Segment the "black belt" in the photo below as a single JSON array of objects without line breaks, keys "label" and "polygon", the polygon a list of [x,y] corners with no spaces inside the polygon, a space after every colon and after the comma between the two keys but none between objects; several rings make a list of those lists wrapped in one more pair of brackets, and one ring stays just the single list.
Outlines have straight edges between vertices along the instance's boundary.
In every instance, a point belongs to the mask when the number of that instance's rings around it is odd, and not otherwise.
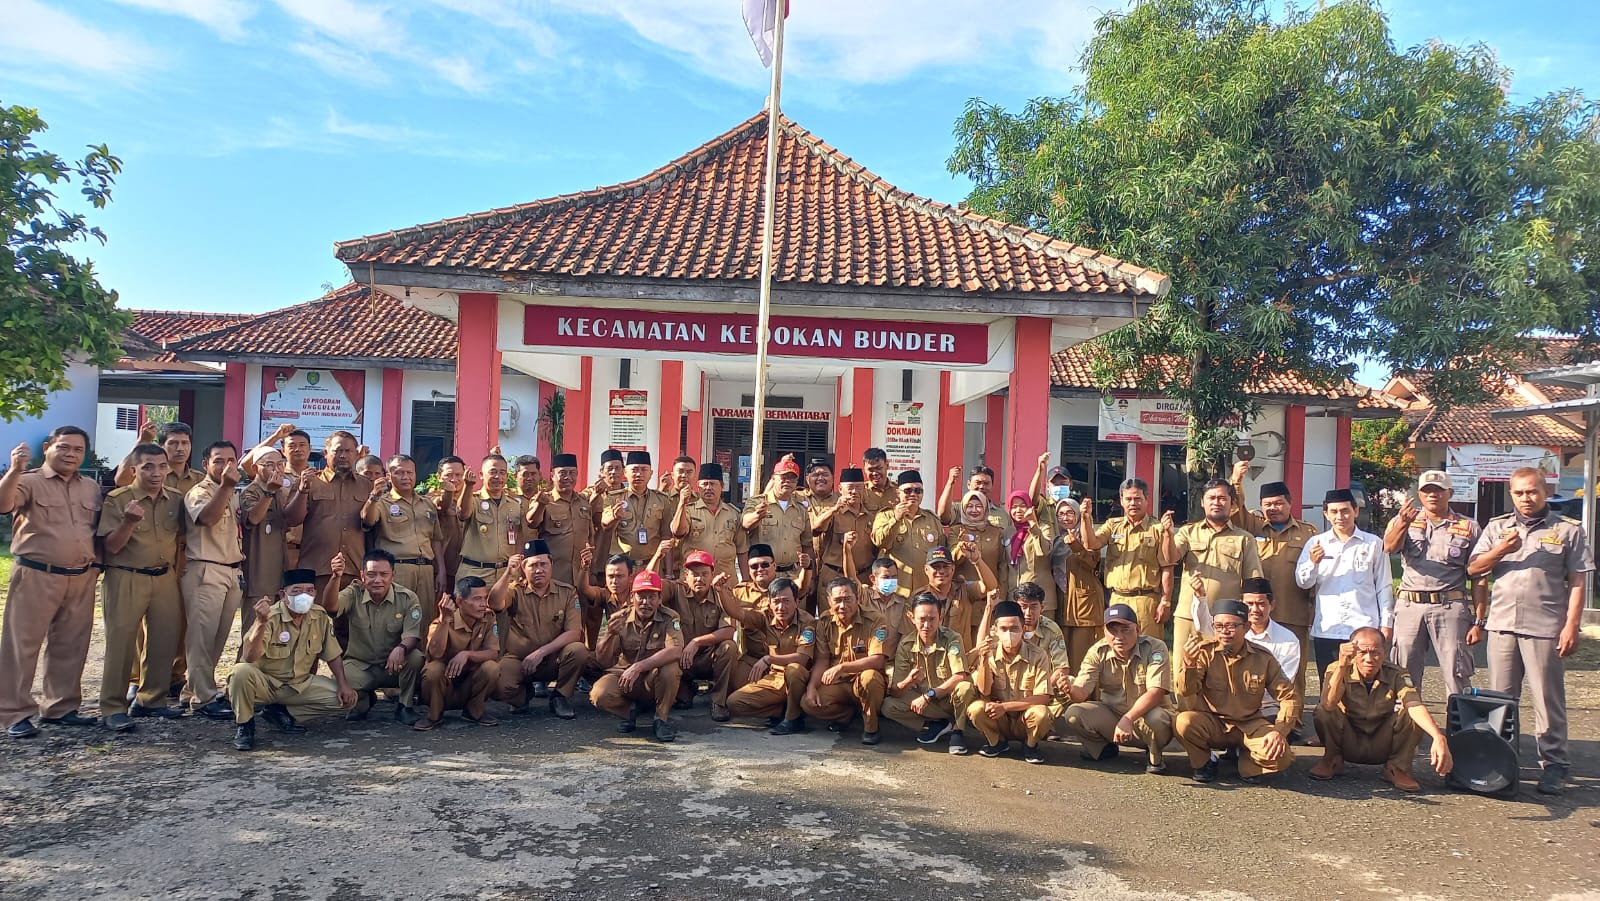
[{"label": "black belt", "polygon": [[424,558],[406,558],[402,559],[396,559],[395,564],[402,564],[424,566],[431,566],[434,561]]},{"label": "black belt", "polygon": [[470,558],[462,557],[461,561],[474,567],[496,569],[507,567],[508,563],[488,563],[476,560]]},{"label": "black belt", "polygon": [[111,569],[115,569],[145,576],[158,576],[166,574],[172,567],[165,565],[157,567],[143,568],[136,568],[107,563],[102,565],[106,568]]},{"label": "black belt", "polygon": [[1467,600],[1467,592],[1463,589],[1447,589],[1439,591],[1425,591],[1403,590],[1399,592],[1403,599],[1412,603],[1430,605],[1448,604]]},{"label": "black belt", "polygon": [[226,563],[195,558],[190,558],[191,562],[198,563],[221,566],[237,569],[242,568],[242,562]]},{"label": "black belt", "polygon": [[52,574],[72,576],[84,574],[94,568],[96,564],[91,564],[76,568],[56,566],[35,561],[25,557],[16,557],[17,562],[27,568]]},{"label": "black belt", "polygon": [[1112,589],[1112,593],[1131,596],[1156,596],[1159,592],[1155,589],[1141,590],[1126,590]]},{"label": "black belt", "polygon": [[776,567],[776,571],[781,572],[794,572],[799,569],[798,563],[794,564],[790,564],[786,566],[780,566]]}]

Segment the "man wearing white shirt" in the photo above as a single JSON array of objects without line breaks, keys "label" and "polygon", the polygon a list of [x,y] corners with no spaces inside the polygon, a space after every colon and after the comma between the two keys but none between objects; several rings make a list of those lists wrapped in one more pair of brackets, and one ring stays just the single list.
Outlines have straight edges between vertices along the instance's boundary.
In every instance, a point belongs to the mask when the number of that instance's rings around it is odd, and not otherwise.
[{"label": "man wearing white shirt", "polygon": [[1394,611],[1392,577],[1389,560],[1379,537],[1356,528],[1357,510],[1353,495],[1347,488],[1328,491],[1322,508],[1332,528],[1311,538],[1302,551],[1294,573],[1298,585],[1315,592],[1315,614],[1311,632],[1318,673],[1322,673],[1339,657],[1339,647],[1358,628],[1369,627],[1381,629],[1386,642],[1392,641]]}]

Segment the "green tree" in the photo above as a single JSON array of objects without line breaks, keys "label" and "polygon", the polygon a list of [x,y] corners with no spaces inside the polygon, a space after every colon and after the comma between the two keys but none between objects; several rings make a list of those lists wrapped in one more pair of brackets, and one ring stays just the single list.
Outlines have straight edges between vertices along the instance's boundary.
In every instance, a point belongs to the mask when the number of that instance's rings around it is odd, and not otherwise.
[{"label": "green tree", "polygon": [[[1250,375],[1297,371],[1324,383],[1351,376],[1363,357],[1400,370],[1438,370],[1441,402],[1478,391],[1479,376],[1528,348],[1530,330],[1553,329],[1596,340],[1600,332],[1600,114],[1581,94],[1569,91],[1515,106],[1507,97],[1509,75],[1486,47],[1459,48],[1436,43],[1399,52],[1375,3],[1353,0],[1273,15],[1257,0],[1146,0],[1127,12],[1103,15],[1082,59],[1083,86],[1067,97],[1035,99],[1017,114],[974,98],[958,121],[950,169],[974,181],[969,207],[1166,272],[1174,287],[1139,323],[1097,340],[1095,375],[1107,387],[1124,378],[1187,402],[1192,411],[1190,474],[1219,473],[1237,431],[1220,425],[1237,416],[1247,424],[1259,410],[1244,388]],[[1148,359],[1174,353],[1188,362],[1168,384]]]},{"label": "green tree", "polygon": [[1409,430],[1402,418],[1383,420],[1364,420],[1353,423],[1351,431],[1351,478],[1364,486],[1374,506],[1374,525],[1380,528],[1397,512],[1398,506],[1385,499],[1384,491],[1400,495],[1412,487],[1419,472],[1418,464],[1408,446]]},{"label": "green tree", "polygon": [[0,417],[10,419],[43,414],[47,393],[70,387],[65,377],[69,361],[82,360],[96,366],[110,366],[120,355],[120,337],[133,318],[115,307],[116,293],[100,286],[90,261],[76,259],[66,248],[75,242],[93,239],[103,243],[106,235],[97,227],[90,227],[82,214],[60,208],[56,188],[77,181],[82,198],[98,210],[105,207],[121,163],[105,146],[90,147],[82,160],[72,162],[37,147],[32,136],[48,128],[35,109],[0,105],[0,228],[4,228],[5,244],[0,253],[0,322],[6,338],[0,345]]}]

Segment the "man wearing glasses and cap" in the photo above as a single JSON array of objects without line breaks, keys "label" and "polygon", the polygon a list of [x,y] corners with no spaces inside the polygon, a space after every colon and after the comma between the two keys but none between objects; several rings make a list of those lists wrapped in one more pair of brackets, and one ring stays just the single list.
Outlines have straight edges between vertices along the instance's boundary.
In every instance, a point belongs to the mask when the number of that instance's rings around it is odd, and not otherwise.
[{"label": "man wearing glasses and cap", "polygon": [[[1294,759],[1287,737],[1300,720],[1303,703],[1271,652],[1246,640],[1248,607],[1237,599],[1218,599],[1210,607],[1215,638],[1206,638],[1192,630],[1184,647],[1175,681],[1179,696],[1189,699],[1188,708],[1177,714],[1173,731],[1189,756],[1195,782],[1208,783],[1216,779],[1218,763],[1209,752],[1240,747],[1239,774],[1244,781],[1254,783],[1264,774],[1275,774],[1288,769]],[[1280,703],[1276,720],[1268,720],[1262,713],[1264,698],[1269,692]]]},{"label": "man wearing glasses and cap", "polygon": [[801,468],[791,455],[785,455],[775,467],[771,482],[766,491],[751,498],[746,502],[741,524],[746,531],[746,542],[765,544],[772,548],[779,574],[795,577],[798,570],[809,568],[802,563],[802,555],[809,561],[811,549],[809,514],[796,495]]},{"label": "man wearing glasses and cap", "polygon": [[550,491],[541,492],[532,498],[526,520],[545,543],[551,557],[553,579],[576,587],[589,584],[589,572],[581,565],[580,554],[593,540],[592,506],[588,498],[577,490],[578,460],[575,454],[562,453],[553,456],[551,473],[552,485]]},{"label": "man wearing glasses and cap", "polygon": [[1417,493],[1422,509],[1408,496],[1398,515],[1389,522],[1382,539],[1385,552],[1401,556],[1402,572],[1394,618],[1394,663],[1406,670],[1418,692],[1422,685],[1427,652],[1431,647],[1440,663],[1445,696],[1468,691],[1474,666],[1469,646],[1483,641],[1482,625],[1488,609],[1488,585],[1485,577],[1474,580],[1469,601],[1467,585],[1469,557],[1482,531],[1478,523],[1449,509],[1454,490],[1449,474],[1435,469],[1420,475]]},{"label": "man wearing glasses and cap", "polygon": [[895,560],[899,568],[898,593],[908,598],[928,585],[924,570],[929,552],[943,543],[943,525],[935,514],[923,508],[924,486],[920,472],[906,469],[896,479],[898,498],[894,505],[879,511],[872,525],[872,543],[880,549],[883,555]]},{"label": "man wearing glasses and cap", "polygon": [[1100,762],[1116,757],[1122,743],[1146,749],[1148,755],[1147,774],[1164,773],[1163,750],[1172,739],[1174,722],[1170,652],[1163,641],[1141,634],[1133,607],[1116,603],[1105,610],[1105,637],[1089,649],[1075,677],[1067,669],[1059,668],[1051,676],[1052,687],[1071,702],[1065,713],[1065,724],[1083,745],[1082,758]]},{"label": "man wearing glasses and cap", "polygon": [[590,696],[592,705],[621,719],[616,731],[626,735],[636,730],[638,715],[645,710],[654,710],[653,735],[658,742],[671,742],[677,736],[668,719],[682,676],[681,662],[684,643],[678,616],[662,604],[663,581],[657,573],[646,570],[633,579],[631,601],[627,607],[610,616],[602,627],[595,656],[597,663],[608,671],[593,686]]},{"label": "man wearing glasses and cap", "polygon": [[715,562],[715,571],[737,582],[738,576],[736,565],[742,531],[737,510],[723,502],[724,472],[721,464],[710,462],[699,465],[696,482],[680,487],[670,528],[685,559],[696,551],[706,552]]},{"label": "man wearing glasses and cap", "polygon": [[840,471],[837,502],[822,509],[813,507],[810,519],[813,532],[817,535],[819,568],[818,581],[826,585],[838,577],[848,577],[861,581],[866,577],[877,552],[872,539],[873,516],[864,502],[865,476],[860,468],[846,468]]}]

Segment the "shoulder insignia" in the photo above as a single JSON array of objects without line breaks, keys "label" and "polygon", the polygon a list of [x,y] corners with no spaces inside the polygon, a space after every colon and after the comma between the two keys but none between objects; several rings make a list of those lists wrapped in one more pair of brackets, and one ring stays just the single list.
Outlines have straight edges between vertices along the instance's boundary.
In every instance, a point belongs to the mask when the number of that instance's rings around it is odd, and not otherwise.
[{"label": "shoulder insignia", "polygon": [[681,629],[680,621],[676,618],[671,621],[672,629],[676,631],[680,631]]},{"label": "shoulder insignia", "polygon": [[880,642],[886,640],[887,636],[887,632],[885,628],[880,626],[874,631],[874,638]]},{"label": "shoulder insignia", "polygon": [[420,608],[412,608],[410,614],[410,618],[415,621],[420,621],[421,617],[421,613]]},{"label": "shoulder insignia", "polygon": [[799,638],[800,643],[805,644],[809,644],[814,643],[815,638],[813,629],[803,629]]},{"label": "shoulder insignia", "polygon": [[1066,644],[1062,641],[1057,640],[1051,642],[1049,649],[1053,652],[1056,651],[1062,651],[1066,650]]},{"label": "shoulder insignia", "polygon": [[959,640],[952,640],[949,644],[949,651],[957,654],[961,654],[961,648]]},{"label": "shoulder insignia", "polygon": [[1151,654],[1150,660],[1153,665],[1158,665],[1164,662],[1166,658],[1164,653],[1157,651]]}]

